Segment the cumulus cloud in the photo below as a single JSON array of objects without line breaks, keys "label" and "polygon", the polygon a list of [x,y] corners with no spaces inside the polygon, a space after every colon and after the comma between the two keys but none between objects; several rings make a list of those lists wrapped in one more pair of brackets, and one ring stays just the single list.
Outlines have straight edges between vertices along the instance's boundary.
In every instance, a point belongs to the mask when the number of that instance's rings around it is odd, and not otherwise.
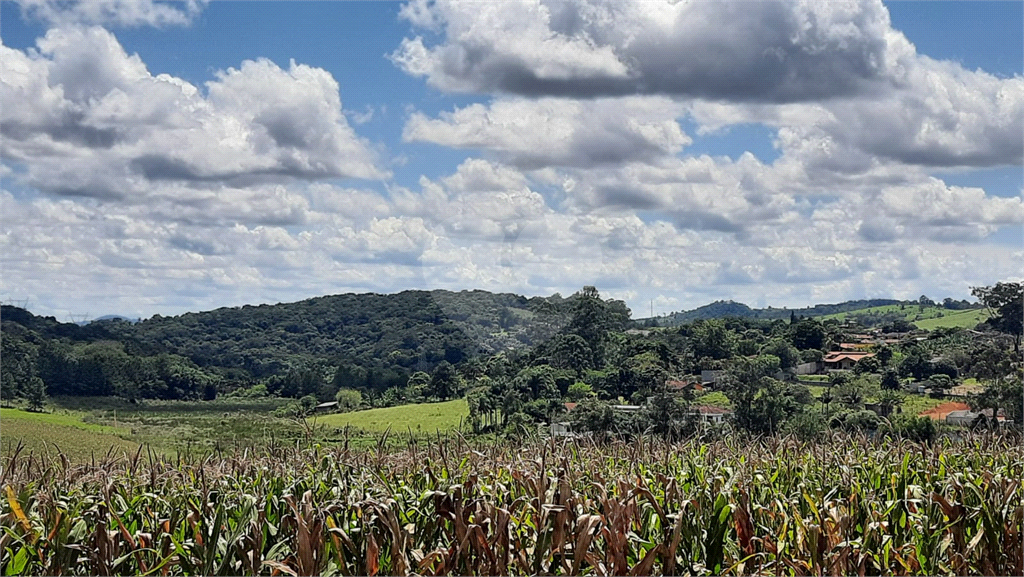
[{"label": "cumulus cloud", "polygon": [[429,83],[443,90],[586,97],[638,94],[660,94],[704,98],[776,102],[797,101],[864,93],[890,81],[892,70],[901,63],[889,60],[889,15],[880,2],[672,2],[587,0],[578,2],[526,0],[493,4],[459,0],[415,0],[404,7],[401,14],[413,24],[441,30],[444,39],[430,46],[420,37],[406,38],[391,59],[408,73],[425,77]]},{"label": "cumulus cloud", "polygon": [[[811,172],[870,174],[892,163],[925,166],[990,166],[1019,164],[1024,153],[1024,78],[1002,78],[920,55],[903,34],[891,27],[888,12],[879,0],[853,0],[846,2],[680,2],[637,0],[628,2],[524,0],[494,4],[457,0],[414,0],[403,7],[402,15],[414,25],[432,29],[440,39],[428,46],[421,38],[406,38],[391,59],[404,70],[445,91],[586,99],[607,96],[661,95],[692,103],[694,118],[707,130],[738,123],[761,122],[780,128],[780,144],[785,150],[802,151]],[[689,144],[670,132],[672,116],[647,123],[647,132],[630,127],[627,117],[642,123],[625,102],[617,120],[601,114],[578,113],[589,105],[573,101],[533,105],[501,99],[487,107],[472,105],[432,120],[413,115],[405,138],[498,151],[506,161],[543,163],[543,157],[514,146],[519,127],[513,113],[524,119],[549,119],[547,133],[569,135],[569,143],[553,149],[551,164],[592,163],[608,150],[607,160],[642,160]],[[596,154],[572,146],[572,136],[589,137]],[[622,151],[628,140],[635,151],[632,157]],[[603,110],[615,109],[614,99]]]},{"label": "cumulus cloud", "polygon": [[103,28],[52,28],[37,43],[37,49],[23,52],[0,45],[0,97],[5,105],[0,117],[4,157],[25,164],[28,182],[40,189],[64,195],[127,198],[146,194],[155,181],[241,186],[283,179],[317,179],[343,177],[371,179],[386,177],[387,173],[377,167],[370,146],[356,134],[344,117],[337,81],[327,71],[293,62],[286,70],[267,60],[245,61],[240,67],[218,72],[203,91],[184,80],[164,74],[153,76],[137,55],[128,55],[112,34]]},{"label": "cumulus cloud", "polygon": [[693,141],[683,131],[675,119],[684,113],[680,105],[664,97],[634,98],[585,101],[549,98],[537,100],[517,99],[499,99],[489,105],[473,104],[432,119],[418,112],[411,115],[403,131],[403,140],[428,142],[455,148],[481,149],[495,153],[502,161],[526,168],[549,166],[587,167],[631,161],[653,161],[679,152]]}]

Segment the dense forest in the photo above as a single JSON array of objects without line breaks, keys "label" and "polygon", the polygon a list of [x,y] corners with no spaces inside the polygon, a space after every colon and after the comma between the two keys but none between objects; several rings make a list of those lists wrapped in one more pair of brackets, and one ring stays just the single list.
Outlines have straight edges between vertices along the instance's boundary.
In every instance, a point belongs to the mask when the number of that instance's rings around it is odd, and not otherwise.
[{"label": "dense forest", "polygon": [[[115,317],[81,326],[34,315],[15,306],[1,307],[5,397],[24,396],[41,382],[49,395],[118,395],[130,398],[202,398],[263,383],[272,395],[329,397],[337,388],[355,388],[377,393],[396,386],[403,387],[415,371],[431,372],[442,362],[453,366],[481,355],[526,349],[551,338],[569,322],[574,297],[526,297],[482,291],[407,291],[395,294],[347,294],[321,297],[294,303],[226,308],[171,317],[156,316],[135,324]],[[616,305],[627,323],[630,311],[619,301]]]}]

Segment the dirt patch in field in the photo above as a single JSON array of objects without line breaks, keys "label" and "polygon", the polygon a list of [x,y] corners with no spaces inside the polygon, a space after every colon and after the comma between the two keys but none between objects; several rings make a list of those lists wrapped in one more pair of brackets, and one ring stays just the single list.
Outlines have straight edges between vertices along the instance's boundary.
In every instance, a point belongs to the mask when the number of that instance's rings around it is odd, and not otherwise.
[{"label": "dirt patch in field", "polygon": [[959,410],[968,410],[971,408],[966,403],[958,402],[947,402],[920,413],[919,416],[927,416],[934,420],[944,420],[949,413]]}]

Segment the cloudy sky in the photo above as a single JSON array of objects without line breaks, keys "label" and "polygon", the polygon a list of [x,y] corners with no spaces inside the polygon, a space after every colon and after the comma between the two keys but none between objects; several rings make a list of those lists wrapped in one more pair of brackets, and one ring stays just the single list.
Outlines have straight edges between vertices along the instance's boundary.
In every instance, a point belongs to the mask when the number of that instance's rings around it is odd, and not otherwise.
[{"label": "cloudy sky", "polygon": [[734,299],[755,306],[795,306],[860,298],[968,297],[969,287],[1022,276],[1024,97],[1022,2],[673,2],[660,0],[331,2],[156,3],[145,0],[94,0],[84,3],[22,0],[0,4],[0,214],[0,298],[64,320],[69,314],[149,316],[352,292],[392,292],[412,288],[484,289],[532,295],[569,294],[586,284],[628,302],[636,316],[687,309],[718,299]]}]

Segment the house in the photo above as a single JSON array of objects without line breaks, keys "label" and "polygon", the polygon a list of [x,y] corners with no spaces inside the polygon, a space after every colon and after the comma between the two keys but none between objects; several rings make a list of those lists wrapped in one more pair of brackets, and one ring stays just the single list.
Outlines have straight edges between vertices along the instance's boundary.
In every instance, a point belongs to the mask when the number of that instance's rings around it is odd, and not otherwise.
[{"label": "house", "polygon": [[701,423],[712,423],[717,424],[724,423],[727,417],[734,412],[729,409],[717,406],[709,405],[698,405],[691,408],[691,416],[699,416]]},{"label": "house", "polygon": [[856,363],[865,358],[873,357],[874,353],[863,352],[842,351],[838,352],[833,352],[823,357],[822,362],[826,370],[852,370]]},{"label": "house", "polygon": [[725,371],[721,370],[701,370],[701,384],[704,386],[713,386],[725,375]]},{"label": "house", "polygon": [[803,363],[794,367],[795,374],[800,375],[816,374],[822,371],[824,367],[823,363],[820,361]]},{"label": "house", "polygon": [[[950,412],[945,419],[946,424],[964,426],[973,426],[979,419],[988,420],[993,418],[994,409],[984,409],[978,412],[967,410],[958,410]],[[995,420],[997,427],[1013,423],[1006,419],[1004,411],[1001,408],[995,415]]]},{"label": "house", "polygon": [[946,415],[945,422],[951,425],[970,426],[979,415],[979,413],[976,413],[969,410],[957,410],[951,412]]},{"label": "house", "polygon": [[333,401],[331,402],[327,402],[316,405],[315,410],[317,412],[328,412],[336,410],[338,406],[338,401]]},{"label": "house", "polygon": [[[1012,425],[1014,421],[1006,419],[1004,409],[999,409],[995,416],[996,425],[1001,426],[1008,425]],[[984,409],[979,412],[979,417],[983,418],[987,421],[993,419],[993,409],[989,408],[990,409]]]},{"label": "house", "polygon": [[696,391],[703,391],[704,389],[703,385],[695,380],[667,380],[665,386],[671,391],[680,392],[690,388]]}]

